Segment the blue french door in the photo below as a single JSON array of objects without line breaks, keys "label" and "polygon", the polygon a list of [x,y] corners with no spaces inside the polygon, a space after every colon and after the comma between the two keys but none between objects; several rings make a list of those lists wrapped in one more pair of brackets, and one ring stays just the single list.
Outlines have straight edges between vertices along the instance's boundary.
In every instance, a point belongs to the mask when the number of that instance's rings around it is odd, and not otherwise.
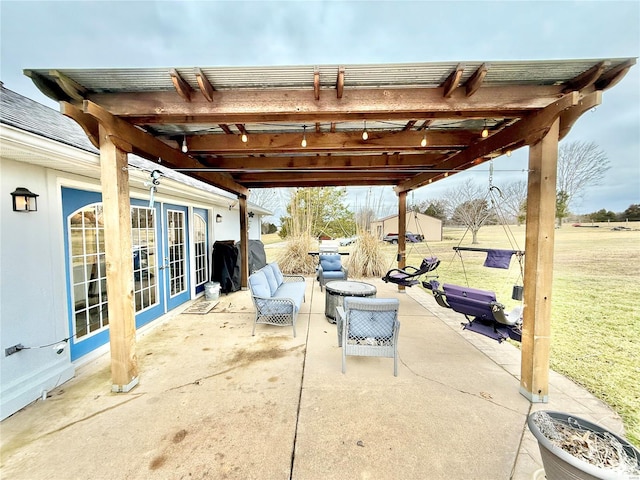
[{"label": "blue french door", "polygon": [[189,300],[190,296],[189,277],[189,269],[188,226],[187,222],[188,216],[188,211],[186,207],[168,204],[163,204],[163,260],[161,268],[161,275],[164,286],[167,309],[168,311]]}]

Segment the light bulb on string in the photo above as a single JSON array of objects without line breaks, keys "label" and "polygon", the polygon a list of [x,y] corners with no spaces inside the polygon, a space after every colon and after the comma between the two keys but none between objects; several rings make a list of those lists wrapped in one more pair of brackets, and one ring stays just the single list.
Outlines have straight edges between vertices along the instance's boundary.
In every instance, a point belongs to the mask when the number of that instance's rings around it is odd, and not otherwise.
[{"label": "light bulb on string", "polygon": [[304,148],[306,148],[307,144],[306,135],[306,125],[304,125],[303,128],[303,137],[301,142],[301,146]]},{"label": "light bulb on string", "polygon": [[247,143],[248,141],[248,137],[246,133],[244,131],[241,136],[241,140],[243,143]]},{"label": "light bulb on string", "polygon": [[427,139],[426,132],[425,132],[422,139],[420,144],[422,148],[427,146]]},{"label": "light bulb on string", "polygon": [[362,134],[362,139],[366,141],[369,137],[366,126],[366,120],[364,120],[364,128]]},{"label": "light bulb on string", "polygon": [[183,153],[187,153],[188,152],[188,148],[186,140],[186,136],[184,136],[182,145],[181,150]]},{"label": "light bulb on string", "polygon": [[506,153],[507,157],[511,157],[512,153],[512,152],[510,149],[506,151]]},{"label": "light bulb on string", "polygon": [[487,128],[486,121],[485,119],[484,128],[481,134],[482,138],[487,138],[489,133]]}]

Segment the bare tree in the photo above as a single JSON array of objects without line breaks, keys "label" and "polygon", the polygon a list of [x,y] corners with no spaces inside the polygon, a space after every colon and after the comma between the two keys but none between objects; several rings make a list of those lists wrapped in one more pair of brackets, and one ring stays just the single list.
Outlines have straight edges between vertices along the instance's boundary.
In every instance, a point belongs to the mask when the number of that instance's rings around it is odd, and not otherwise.
[{"label": "bare tree", "polygon": [[248,200],[256,205],[273,212],[273,217],[277,217],[283,212],[286,201],[288,198],[289,194],[288,190],[283,188],[280,189],[276,188],[252,189]]},{"label": "bare tree", "polygon": [[501,206],[505,217],[511,217],[520,225],[523,221],[525,217],[527,193],[527,183],[524,179],[506,184],[504,187],[500,188],[501,194]]},{"label": "bare tree", "polygon": [[582,198],[587,188],[601,183],[610,167],[610,163],[605,153],[593,142],[581,142],[577,141],[561,145],[559,149],[557,173],[557,192],[562,192],[566,199],[567,211],[577,201]]},{"label": "bare tree", "polygon": [[471,180],[467,180],[456,188],[448,191],[444,200],[451,215],[452,221],[466,226],[472,232],[472,243],[477,245],[477,234],[480,228],[489,220],[493,217],[493,210],[488,201],[486,191]]}]

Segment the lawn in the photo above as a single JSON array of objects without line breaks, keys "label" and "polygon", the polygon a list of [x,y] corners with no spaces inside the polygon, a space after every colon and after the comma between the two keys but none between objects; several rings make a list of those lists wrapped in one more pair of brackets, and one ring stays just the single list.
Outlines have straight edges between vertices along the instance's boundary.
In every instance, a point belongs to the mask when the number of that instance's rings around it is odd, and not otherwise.
[{"label": "lawn", "polygon": [[[598,228],[578,228],[566,225],[555,231],[555,252],[552,309],[551,368],[575,381],[611,406],[623,418],[627,438],[640,447],[640,308],[637,303],[640,296],[640,224],[629,224],[637,231],[613,231],[610,225],[603,224]],[[463,229],[445,228],[443,242],[407,244],[407,265],[419,266],[422,257],[434,255],[442,260],[438,273],[441,281],[476,287],[495,291],[499,301],[505,304],[508,310],[517,303],[510,296],[513,285],[521,281],[517,261],[513,260],[509,270],[483,268],[484,253],[463,252],[463,260],[455,256],[452,247],[458,245],[464,233]],[[477,248],[512,248],[507,236],[502,226],[486,226],[479,231]],[[525,227],[512,226],[510,230],[516,238],[519,248],[524,250]],[[395,267],[396,246],[384,244],[383,248],[388,254],[390,268]],[[268,257],[272,261],[281,249],[267,249]],[[471,246],[471,235],[467,233],[461,246]]]}]

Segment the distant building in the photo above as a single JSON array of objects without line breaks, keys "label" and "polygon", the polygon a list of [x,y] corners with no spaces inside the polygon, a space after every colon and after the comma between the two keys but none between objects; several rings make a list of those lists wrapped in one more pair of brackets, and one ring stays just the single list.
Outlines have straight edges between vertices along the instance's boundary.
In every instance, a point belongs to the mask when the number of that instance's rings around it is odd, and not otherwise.
[{"label": "distant building", "polygon": [[[442,241],[442,221],[436,218],[417,212],[407,212],[406,231],[409,232],[422,235],[425,241]],[[380,239],[390,233],[398,233],[398,214],[379,219],[371,222],[371,233]]]}]

